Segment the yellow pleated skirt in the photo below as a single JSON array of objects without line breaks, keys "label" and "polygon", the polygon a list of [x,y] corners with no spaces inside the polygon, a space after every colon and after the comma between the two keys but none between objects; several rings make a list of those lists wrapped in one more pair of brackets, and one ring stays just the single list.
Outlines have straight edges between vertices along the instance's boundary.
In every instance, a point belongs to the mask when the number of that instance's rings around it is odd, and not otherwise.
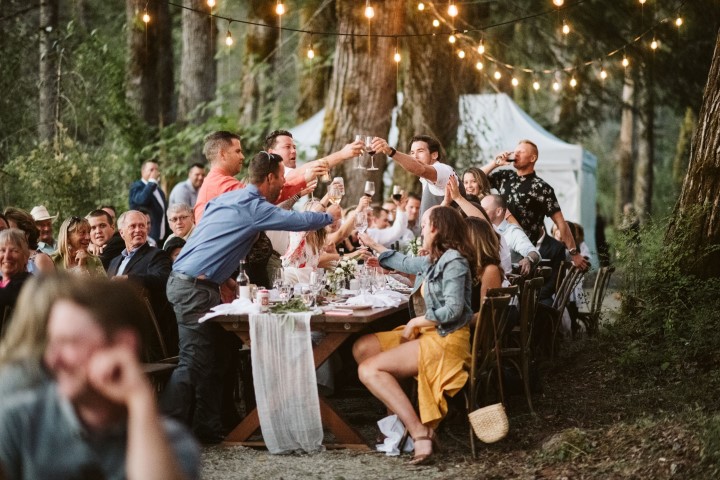
[{"label": "yellow pleated skirt", "polygon": [[[426,425],[435,428],[446,415],[448,408],[445,395],[452,397],[461,390],[467,380],[471,360],[470,347],[470,328],[466,326],[443,337],[438,334],[434,325],[419,329],[418,338],[420,345],[418,363],[418,403],[421,422]],[[391,331],[375,333],[384,352],[401,344],[401,337],[404,325]]]}]

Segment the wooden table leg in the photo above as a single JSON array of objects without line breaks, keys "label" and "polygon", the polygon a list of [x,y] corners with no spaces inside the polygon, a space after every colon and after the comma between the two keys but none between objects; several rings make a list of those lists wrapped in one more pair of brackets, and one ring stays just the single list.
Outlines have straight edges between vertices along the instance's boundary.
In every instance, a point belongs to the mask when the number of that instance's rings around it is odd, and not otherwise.
[{"label": "wooden table leg", "polygon": [[224,443],[241,443],[246,441],[260,426],[259,418],[257,408],[255,408],[229,433],[225,439]]},{"label": "wooden table leg", "polygon": [[319,399],[321,416],[323,425],[334,435],[336,444],[341,445],[346,448],[362,450],[370,450],[370,448],[360,434],[344,420],[342,416],[330,405],[324,397],[320,396]]}]

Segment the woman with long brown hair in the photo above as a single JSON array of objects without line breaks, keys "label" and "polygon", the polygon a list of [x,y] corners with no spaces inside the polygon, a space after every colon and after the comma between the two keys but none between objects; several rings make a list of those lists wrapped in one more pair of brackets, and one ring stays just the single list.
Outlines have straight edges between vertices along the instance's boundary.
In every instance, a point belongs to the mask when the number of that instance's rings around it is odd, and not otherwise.
[{"label": "woman with long brown hair", "polygon": [[[470,335],[469,324],[472,317],[470,302],[473,274],[476,270],[474,250],[468,240],[467,227],[460,214],[450,207],[438,206],[427,210],[422,217],[423,249],[429,254],[418,257],[410,257],[388,249],[374,241],[366,234],[360,235],[361,242],[379,253],[379,264],[386,268],[417,275],[413,293],[419,290],[425,301],[425,312],[409,321],[407,325],[391,331],[363,336],[353,345],[353,353],[359,365],[359,377],[374,395],[399,417],[414,440],[415,452],[412,464],[423,464],[429,460],[437,443],[434,430],[447,413],[446,395],[453,396],[465,385],[470,359]],[[399,380],[417,376],[418,389],[419,417],[400,385]]]}]

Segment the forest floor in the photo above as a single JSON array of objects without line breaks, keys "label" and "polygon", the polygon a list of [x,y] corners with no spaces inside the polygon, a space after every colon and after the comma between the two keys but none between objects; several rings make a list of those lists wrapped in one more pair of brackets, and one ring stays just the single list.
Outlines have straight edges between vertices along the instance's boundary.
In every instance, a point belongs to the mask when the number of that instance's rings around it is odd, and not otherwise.
[{"label": "forest floor", "polygon": [[[648,381],[647,372],[631,375],[617,367],[602,340],[585,338],[565,343],[559,358],[539,366],[542,389],[532,396],[536,415],[531,415],[523,394],[508,395],[509,435],[497,444],[486,445],[479,442],[477,459],[473,459],[469,447],[467,422],[462,415],[449,416],[438,431],[442,447],[433,465],[418,467],[406,466],[410,456],[390,457],[381,453],[335,450],[313,455],[271,455],[264,451],[235,446],[216,446],[203,448],[203,478],[210,480],[237,478],[399,479],[423,477],[433,479],[469,478],[478,479],[671,479],[694,479],[717,478],[720,474],[720,418],[706,408],[676,401],[689,396],[677,394],[681,390],[703,387],[699,384],[687,385],[679,381]],[[356,385],[349,385],[332,397],[332,402],[368,440],[375,438],[378,432],[375,422],[384,416],[384,409],[367,391]]]}]

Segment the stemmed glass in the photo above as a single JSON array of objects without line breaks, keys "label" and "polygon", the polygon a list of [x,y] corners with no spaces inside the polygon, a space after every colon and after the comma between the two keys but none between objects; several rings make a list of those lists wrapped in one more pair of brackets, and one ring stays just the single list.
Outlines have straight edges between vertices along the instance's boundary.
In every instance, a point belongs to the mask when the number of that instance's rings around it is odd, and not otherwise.
[{"label": "stemmed glass", "polygon": [[379,169],[378,168],[374,166],[374,156],[376,152],[372,149],[372,142],[374,137],[372,136],[366,136],[365,139],[365,145],[368,155],[370,155],[371,159],[371,166],[366,170],[370,171],[374,171]]},{"label": "stemmed glass", "polygon": [[366,212],[357,210],[355,214],[355,228],[359,233],[363,233],[367,230],[368,226],[367,216]]},{"label": "stemmed glass", "polygon": [[[355,169],[366,169],[363,165],[363,154],[359,155],[361,156],[356,157],[356,164]],[[365,135],[361,135],[357,134],[359,135],[355,135],[355,142],[360,141],[365,142]]]},{"label": "stemmed glass", "polygon": [[364,190],[364,194],[372,198],[374,196],[375,190],[375,183],[372,181],[366,181],[365,184]]},{"label": "stemmed glass", "polygon": [[319,271],[312,271],[310,278],[310,287],[312,291],[313,295],[313,305],[317,305],[317,298],[323,289],[325,285],[325,278],[323,273]]},{"label": "stemmed glass", "polygon": [[334,183],[329,186],[328,192],[328,199],[331,203],[335,205],[339,205],[342,199],[342,193],[340,185]]}]

